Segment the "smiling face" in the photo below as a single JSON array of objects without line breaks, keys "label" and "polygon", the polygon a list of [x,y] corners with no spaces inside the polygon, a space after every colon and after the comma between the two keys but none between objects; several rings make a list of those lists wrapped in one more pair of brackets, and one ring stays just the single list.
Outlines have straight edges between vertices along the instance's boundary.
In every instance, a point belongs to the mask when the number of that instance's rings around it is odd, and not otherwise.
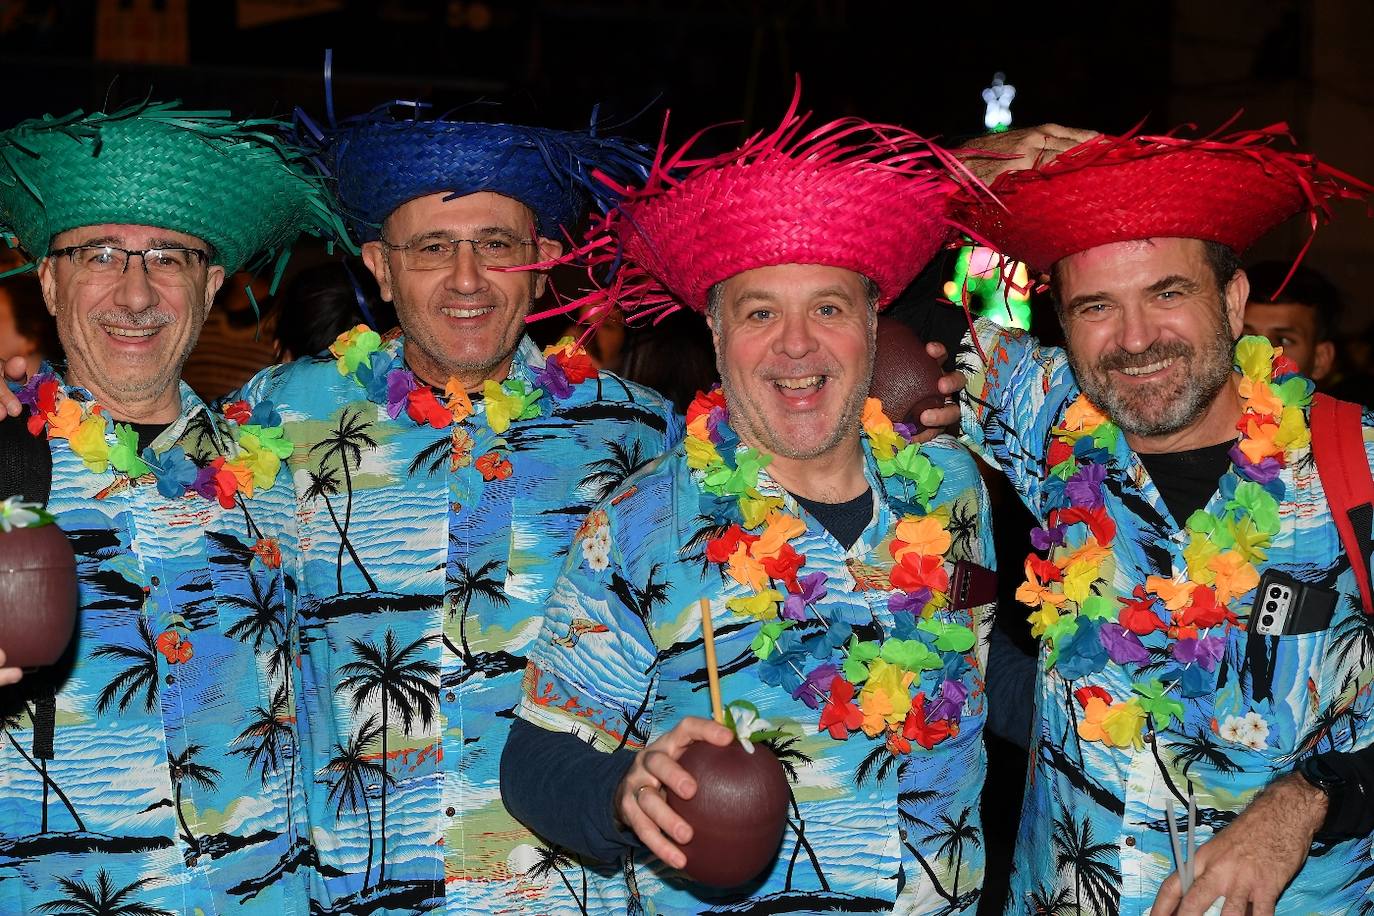
[{"label": "smiling face", "polygon": [[837,267],[789,264],[751,269],[724,281],[717,296],[719,305],[710,318],[720,374],[733,426],[745,442],[775,456],[794,461],[809,461],[829,456],[847,443],[857,442],[860,415],[870,386],[873,365],[875,314],[864,279],[858,273]]},{"label": "smiling face", "polygon": [[1235,433],[1223,420],[1232,402],[1219,397],[1232,377],[1234,341],[1239,334],[1248,285],[1244,272],[1237,272],[1224,290],[1220,290],[1200,240],[1165,238],[1104,245],[1063,259],[1055,269],[1069,356],[1077,381],[1091,402],[1109,415],[1138,450],[1155,451],[1150,440],[1168,440],[1170,450],[1214,444]]},{"label": "smiling face", "polygon": [[[406,252],[388,248],[380,241],[363,245],[363,258],[377,279],[383,299],[393,302],[406,339],[406,360],[426,383],[441,387],[454,377],[471,391],[486,379],[503,379],[522,335],[531,303],[543,293],[547,279],[544,271],[501,271],[484,268],[470,244],[458,244],[456,257],[443,269],[418,270],[407,267]],[[444,192],[416,198],[395,209],[383,226],[383,238],[392,245],[411,246],[412,252],[431,244],[456,239],[504,239],[523,250],[519,264],[555,258],[561,251],[559,243],[540,238],[535,245],[524,244],[532,239],[534,219],[528,207],[511,198],[488,191],[447,200]]]},{"label": "smiling face", "polygon": [[[191,258],[183,271],[147,270],[141,257],[130,257],[123,273],[94,270],[65,255],[43,258],[37,270],[47,306],[56,319],[58,335],[68,359],[68,382],[88,389],[116,419],[143,422],[170,422],[180,411],[179,383],[182,365],[194,347],[214,297],[224,278],[224,268]],[[108,245],[134,251],[165,247],[209,250],[206,241],[181,232],[139,225],[105,224],[63,231],[52,238],[50,251],[76,246]]]}]

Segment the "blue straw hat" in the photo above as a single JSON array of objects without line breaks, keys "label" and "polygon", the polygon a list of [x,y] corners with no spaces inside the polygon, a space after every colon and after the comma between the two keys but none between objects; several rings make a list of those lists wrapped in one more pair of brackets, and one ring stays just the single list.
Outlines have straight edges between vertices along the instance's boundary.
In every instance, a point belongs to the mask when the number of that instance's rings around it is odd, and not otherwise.
[{"label": "blue straw hat", "polygon": [[646,178],[650,161],[648,148],[621,138],[599,136],[595,129],[571,131],[504,124],[436,119],[395,118],[384,105],[369,114],[342,122],[336,129],[321,135],[326,145],[325,165],[335,179],[342,208],[360,242],[378,239],[382,222],[402,204],[419,197],[446,192],[453,198],[488,190],[515,199],[533,210],[539,235],[555,239],[572,232],[591,205],[604,213],[616,203],[617,196],[593,174],[600,172],[622,187]]}]

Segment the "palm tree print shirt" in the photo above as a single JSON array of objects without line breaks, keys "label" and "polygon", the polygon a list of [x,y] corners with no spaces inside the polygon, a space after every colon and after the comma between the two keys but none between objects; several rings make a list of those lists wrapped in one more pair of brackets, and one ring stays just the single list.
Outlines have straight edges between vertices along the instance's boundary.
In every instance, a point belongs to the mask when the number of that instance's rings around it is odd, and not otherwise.
[{"label": "palm tree print shirt", "polygon": [[[1021,821],[1008,913],[1145,913],[1173,866],[1165,809],[1171,803],[1182,828],[1189,782],[1197,798],[1199,845],[1230,822],[1264,786],[1311,752],[1365,748],[1374,736],[1367,724],[1374,706],[1369,687],[1374,675],[1374,622],[1360,610],[1358,591],[1307,447],[1292,454],[1281,474],[1286,496],[1278,502],[1281,527],[1259,569],[1276,569],[1340,593],[1331,626],[1323,632],[1277,637],[1270,678],[1257,678],[1246,662],[1245,633],[1232,630],[1223,656],[1204,682],[1180,695],[1186,714],[1137,751],[1080,739],[1076,727],[1082,715],[1073,693],[1090,680],[1117,698],[1128,697],[1141,674],[1108,660],[1103,671],[1075,681],[1046,666],[1042,647],[1031,774]],[[1034,338],[981,321],[975,326],[989,367],[967,346],[960,360],[968,380],[962,425],[975,448],[999,465],[1043,525],[1048,507],[1044,489],[1051,434],[1080,393],[1062,349],[1040,346]],[[1184,538],[1139,459],[1122,441],[1106,466],[1105,504],[1115,525],[1113,590],[1127,597],[1152,574],[1167,577],[1184,568]],[[1366,912],[1374,898],[1370,840],[1315,845],[1305,865],[1279,901],[1279,914]],[[1374,462],[1374,414],[1364,414],[1366,451]],[[1253,591],[1230,605],[1243,621],[1249,614]],[[1206,511],[1217,514],[1226,498],[1213,493]]]},{"label": "palm tree print shirt", "polygon": [[[53,480],[49,508],[71,541],[77,557],[80,610],[78,633],[66,660],[0,692],[4,731],[0,744],[0,912],[148,916],[195,914],[308,914],[309,847],[305,840],[293,687],[297,641],[292,592],[280,561],[294,549],[293,509],[284,465],[275,484],[227,507],[171,482],[89,469],[65,439],[52,439]],[[152,451],[164,459],[178,447],[199,466],[234,452],[228,419],[212,411],[183,383],[181,416],[152,442]],[[119,443],[107,429],[108,448]]]},{"label": "palm tree print shirt", "polygon": [[[525,658],[572,535],[591,506],[633,470],[682,436],[681,421],[659,395],[606,373],[578,384],[565,399],[543,391],[539,417],[516,421],[498,438],[485,421],[485,402],[474,396],[472,417],[443,430],[389,415],[384,390],[375,398],[327,355],[264,371],[244,392],[250,403],[264,397],[277,404],[297,449],[291,460],[302,539],[297,563],[302,627],[304,704],[308,721],[310,817],[321,860],[315,894],[319,913],[515,912],[577,913],[578,900],[597,893],[597,877],[544,844],[507,813],[499,797],[499,759],[519,693]],[[509,374],[534,386],[544,359],[532,342],[522,341]],[[512,464],[508,475],[473,483],[475,460],[497,446]],[[389,340],[373,360],[404,364],[404,339]]]},{"label": "palm tree print shirt", "polygon": [[[857,731],[841,742],[817,727],[819,712],[802,701],[806,691],[769,684],[752,647],[765,622],[727,608],[728,600],[754,594],[705,559],[705,541],[717,530],[716,498],[700,491],[681,446],[636,476],[586,520],[549,604],[543,632],[531,654],[520,715],[537,726],[577,735],[603,751],[641,748],[687,715],[710,717],[699,601],[710,600],[724,702],[748,700],[769,723],[789,726],[790,735],[773,743],[790,780],[791,810],[778,859],[747,892],[716,892],[691,882],[642,852],[626,857],[629,905],[605,912],[664,913],[733,912],[900,911],[908,914],[975,912],[984,873],[979,797],[985,770],[982,730],[986,712],[981,675],[992,605],[958,613],[953,622],[971,626],[979,636],[962,675],[967,694],[957,735],[926,750],[894,755],[884,740]],[[898,518],[891,499],[904,498],[900,478],[880,478],[865,445],[867,478],[876,498],[872,520],[848,551],[762,471],[759,492],[784,499],[785,511],[805,521],[806,531],[790,542],[805,559],[804,571],[826,573],[826,594],[814,604],[818,617],[851,621],[860,639],[876,639],[896,628],[889,602],[890,534]],[[949,438],[923,445],[922,453],[945,472],[937,502],[947,504],[951,514],[949,563],[960,557],[990,567],[992,546],[984,491],[971,455]]]}]

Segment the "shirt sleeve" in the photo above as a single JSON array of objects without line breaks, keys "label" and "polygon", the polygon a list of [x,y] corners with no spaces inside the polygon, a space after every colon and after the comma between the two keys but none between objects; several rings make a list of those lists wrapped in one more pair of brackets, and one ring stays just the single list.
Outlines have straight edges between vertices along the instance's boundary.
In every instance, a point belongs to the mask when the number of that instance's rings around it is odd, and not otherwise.
[{"label": "shirt sleeve", "polygon": [[988,462],[1001,468],[1031,511],[1039,516],[1042,489],[1051,431],[1079,392],[1063,349],[1043,346],[1033,337],[1020,331],[1005,329],[986,319],[977,319],[972,332],[965,336],[957,360],[958,369],[965,375],[967,386],[961,397],[961,427],[965,443]]}]

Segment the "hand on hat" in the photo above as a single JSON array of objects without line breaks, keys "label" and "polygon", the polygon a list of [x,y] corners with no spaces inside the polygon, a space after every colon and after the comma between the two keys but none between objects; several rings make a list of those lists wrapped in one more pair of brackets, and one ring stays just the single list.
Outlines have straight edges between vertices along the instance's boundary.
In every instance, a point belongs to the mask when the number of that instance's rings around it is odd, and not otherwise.
[{"label": "hand on hat", "polygon": [[[969,141],[957,149],[962,162],[978,180],[987,185],[1004,172],[1032,168],[1043,165],[1059,154],[1099,135],[1096,131],[1065,127],[1057,124],[1045,124],[1035,127],[988,134]],[[985,157],[981,153],[994,154]]]},{"label": "hand on hat", "polygon": [[[4,376],[6,380],[22,384],[27,381],[27,360],[21,356],[16,356],[3,363]],[[8,385],[0,384],[0,418],[7,416],[16,416],[22,411],[22,406]]]}]

